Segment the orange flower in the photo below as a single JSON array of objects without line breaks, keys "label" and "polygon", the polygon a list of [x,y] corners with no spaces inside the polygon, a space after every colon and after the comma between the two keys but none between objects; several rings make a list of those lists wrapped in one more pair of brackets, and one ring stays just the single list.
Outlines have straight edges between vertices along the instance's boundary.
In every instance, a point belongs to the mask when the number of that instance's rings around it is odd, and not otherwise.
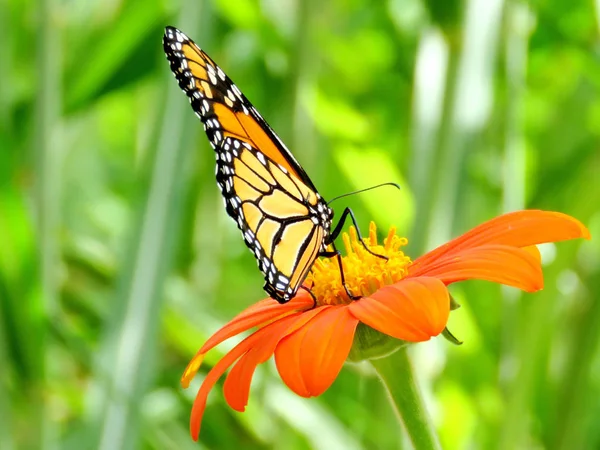
[{"label": "orange flower", "polygon": [[539,251],[534,245],[583,237],[589,239],[589,231],[577,220],[561,213],[532,210],[526,210],[503,215],[489,221],[413,261],[399,249],[408,242],[397,236],[393,227],[381,246],[377,243],[375,224],[371,224],[369,237],[364,243],[374,252],[388,257],[387,261],[369,254],[359,243],[354,229],[343,237],[347,254],[342,258],[347,284],[352,293],[362,295],[361,299],[353,301],[348,298],[340,280],[338,264],[335,259],[319,259],[306,281],[317,300],[317,306],[307,291],[301,291],[289,303],[282,305],[271,299],[261,301],[245,310],[211,336],[188,365],[181,380],[184,387],[188,386],[208,351],[226,339],[256,327],[260,327],[231,350],[209,371],[199,390],[192,409],[190,429],[193,438],[197,440],[208,394],[221,375],[233,364],[224,384],[224,393],[227,403],[236,411],[244,411],[248,401],[251,380],[257,365],[266,361],[274,354],[277,368],[282,379],[291,390],[303,397],[318,396],[330,386],[337,376],[352,347],[357,326],[360,322],[390,337],[410,342],[426,341],[444,331],[451,310],[447,284],[469,279],[482,279],[516,287],[528,292],[542,290],[543,282]]}]

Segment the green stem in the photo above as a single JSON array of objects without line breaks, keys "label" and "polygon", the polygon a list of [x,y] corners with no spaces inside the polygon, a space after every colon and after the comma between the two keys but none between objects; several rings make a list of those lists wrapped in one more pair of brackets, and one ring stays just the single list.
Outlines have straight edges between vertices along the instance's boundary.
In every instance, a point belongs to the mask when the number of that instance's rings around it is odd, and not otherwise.
[{"label": "green stem", "polygon": [[389,356],[371,361],[379,377],[385,386],[393,406],[399,418],[408,434],[413,445],[416,450],[441,449],[441,447],[413,375],[412,365],[406,352],[406,348],[402,348]]}]

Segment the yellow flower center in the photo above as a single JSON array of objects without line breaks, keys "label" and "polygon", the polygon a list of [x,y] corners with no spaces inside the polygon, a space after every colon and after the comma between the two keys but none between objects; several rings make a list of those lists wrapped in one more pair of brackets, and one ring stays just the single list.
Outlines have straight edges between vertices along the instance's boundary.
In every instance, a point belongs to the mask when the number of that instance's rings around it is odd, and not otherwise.
[{"label": "yellow flower center", "polygon": [[[387,257],[386,259],[374,255],[368,252],[360,242],[355,227],[350,227],[349,233],[343,233],[343,240],[346,250],[346,255],[342,257],[343,270],[347,287],[354,296],[368,296],[382,287],[396,282],[405,277],[412,260],[399,249],[408,243],[407,239],[396,236],[396,227],[391,227],[387,236],[383,241],[383,245],[378,244],[375,223],[371,222],[369,228],[369,237],[363,240],[366,247],[375,254]],[[329,305],[348,304],[352,301],[348,296],[342,284],[339,264],[337,258],[320,258],[314,264],[311,272],[306,279],[319,305]]]}]

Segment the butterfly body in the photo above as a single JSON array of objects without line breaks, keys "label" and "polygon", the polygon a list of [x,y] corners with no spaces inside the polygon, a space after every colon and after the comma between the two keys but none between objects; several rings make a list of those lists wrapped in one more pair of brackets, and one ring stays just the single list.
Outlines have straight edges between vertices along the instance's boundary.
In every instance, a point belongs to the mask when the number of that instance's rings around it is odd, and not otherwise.
[{"label": "butterfly body", "polygon": [[186,93],[195,112],[202,122],[209,141],[216,154],[216,177],[228,215],[232,217],[241,231],[245,242],[256,258],[265,279],[265,291],[282,304],[294,297],[317,257],[324,252],[337,233],[331,233],[333,212],[317,191],[311,180],[283,143],[254,107],[223,71],[185,34],[173,27],[166,27],[163,46],[172,71],[182,89]]}]

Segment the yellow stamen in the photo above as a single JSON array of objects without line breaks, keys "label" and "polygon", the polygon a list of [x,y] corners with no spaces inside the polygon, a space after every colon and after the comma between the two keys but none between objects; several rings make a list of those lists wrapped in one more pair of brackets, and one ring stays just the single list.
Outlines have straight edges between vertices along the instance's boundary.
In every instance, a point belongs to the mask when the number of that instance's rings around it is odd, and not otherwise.
[{"label": "yellow stamen", "polygon": [[[408,243],[407,239],[396,236],[396,227],[391,227],[381,246],[377,240],[376,225],[371,221],[369,228],[369,237],[363,241],[369,250],[388,259],[377,257],[368,252],[360,242],[355,228],[350,226],[349,233],[342,234],[342,238],[347,254],[341,258],[347,287],[354,296],[367,296],[384,286],[394,283],[405,277],[412,260],[399,249]],[[308,286],[313,286],[311,290],[317,299],[319,305],[347,304],[351,302],[342,285],[340,271],[337,258],[320,258],[315,263],[307,279]]]}]

